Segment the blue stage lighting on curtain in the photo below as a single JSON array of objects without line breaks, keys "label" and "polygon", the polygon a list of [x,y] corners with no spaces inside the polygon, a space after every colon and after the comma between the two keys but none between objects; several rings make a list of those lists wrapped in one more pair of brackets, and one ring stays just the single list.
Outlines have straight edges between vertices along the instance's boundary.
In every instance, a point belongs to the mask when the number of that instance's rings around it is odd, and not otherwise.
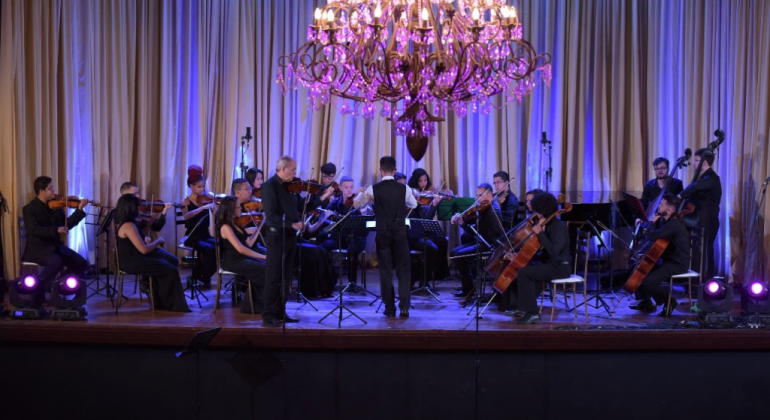
[{"label": "blue stage lighting on curtain", "polygon": [[703,286],[698,289],[698,298],[699,318],[704,321],[709,323],[720,322],[732,322],[733,318],[728,314],[733,306],[733,287],[724,281],[724,278],[716,277],[707,281]]},{"label": "blue stage lighting on curtain", "polygon": [[87,313],[84,307],[87,299],[87,288],[84,282],[75,276],[69,275],[55,280],[51,291],[51,298],[55,308],[51,313],[51,318],[59,320],[84,320]]}]

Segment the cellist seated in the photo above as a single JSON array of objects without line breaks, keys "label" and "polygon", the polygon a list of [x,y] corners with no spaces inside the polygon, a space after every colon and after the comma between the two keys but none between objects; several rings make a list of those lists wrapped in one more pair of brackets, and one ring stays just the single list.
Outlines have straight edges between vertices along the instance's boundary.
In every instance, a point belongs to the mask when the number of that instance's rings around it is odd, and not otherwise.
[{"label": "cellist seated", "polygon": [[[517,307],[516,315],[522,316],[514,322],[518,324],[534,324],[540,322],[540,316],[538,311],[537,298],[542,290],[541,283],[570,276],[570,267],[569,236],[568,229],[565,223],[554,217],[546,225],[538,224],[533,226],[533,230],[542,247],[543,263],[538,265],[528,265],[519,269],[516,280],[517,294],[511,298]],[[540,221],[547,221],[550,216],[558,211],[558,201],[551,193],[543,193],[535,196],[531,202],[532,209]]]},{"label": "cellist seated", "polygon": [[653,218],[642,225],[642,231],[653,245],[659,239],[668,239],[670,242],[661,257],[663,263],[653,268],[651,272],[644,278],[638,289],[638,297],[642,300],[638,304],[628,306],[632,309],[648,312],[653,312],[657,309],[652,299],[659,305],[665,304],[664,308],[659,315],[664,316],[670,315],[678,303],[668,295],[668,288],[660,286],[662,282],[668,280],[671,276],[687,272],[690,258],[689,250],[690,246],[688,233],[683,221],[674,217],[680,204],[680,200],[676,195],[665,194]]}]

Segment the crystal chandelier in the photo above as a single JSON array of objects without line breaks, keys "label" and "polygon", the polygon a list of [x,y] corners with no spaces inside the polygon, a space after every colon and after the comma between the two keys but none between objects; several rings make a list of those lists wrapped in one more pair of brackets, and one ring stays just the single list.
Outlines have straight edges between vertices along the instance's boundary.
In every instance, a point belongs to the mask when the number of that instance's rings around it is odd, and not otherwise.
[{"label": "crystal chandelier", "polygon": [[[377,112],[376,102],[382,102],[378,114],[395,122],[396,135],[406,136],[407,148],[417,162],[425,155],[429,137],[436,133],[435,123],[446,119],[447,110],[452,110],[460,117],[467,116],[469,106],[472,112],[486,114],[512,101],[521,102],[523,97],[533,91],[537,81],[536,74],[548,84],[551,78],[551,56],[547,53],[537,54],[531,44],[522,38],[522,28],[515,9],[501,0],[341,0],[329,2],[323,9],[316,9],[314,23],[309,25],[306,43],[295,52],[280,57],[277,81],[283,94],[300,84],[307,88],[311,109],[318,110],[331,102],[334,96],[342,115],[358,115],[372,120]],[[498,93],[506,99],[497,107],[490,98]]]}]

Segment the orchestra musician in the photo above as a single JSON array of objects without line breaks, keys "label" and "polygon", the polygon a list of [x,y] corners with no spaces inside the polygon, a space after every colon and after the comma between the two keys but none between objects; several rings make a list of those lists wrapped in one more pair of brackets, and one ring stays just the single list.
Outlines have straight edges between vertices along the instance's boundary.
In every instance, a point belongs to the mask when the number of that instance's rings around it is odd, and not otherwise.
[{"label": "orchestra musician", "polygon": [[716,274],[715,255],[714,245],[719,227],[719,214],[722,195],[722,188],[720,178],[713,169],[714,155],[708,148],[701,148],[694,153],[693,164],[696,170],[700,164],[701,169],[694,182],[690,183],[686,188],[679,193],[679,197],[689,200],[696,206],[692,217],[697,218],[697,226],[704,228],[705,256],[701,256],[699,247],[693,248],[693,259],[704,263],[702,279],[710,279]]},{"label": "orchestra musician", "polygon": [[200,166],[191,164],[188,168],[187,184],[191,192],[182,202],[182,212],[185,223],[185,233],[187,237],[184,241],[184,245],[194,249],[198,255],[198,264],[192,269],[192,278],[202,281],[204,287],[211,287],[211,278],[216,272],[216,247],[215,239],[210,235],[209,227],[211,223],[210,212],[216,210],[216,204],[212,202],[208,204],[199,205],[198,200],[203,196],[205,188],[205,179]]},{"label": "orchestra musician", "polygon": [[[663,157],[658,157],[653,162],[653,166],[655,178],[648,181],[644,184],[642,196],[640,201],[645,209],[649,206],[650,202],[654,201],[661,193],[669,177],[669,160]],[[678,195],[683,189],[683,185],[682,181],[672,176],[667,191],[670,194]]]},{"label": "orchestra musician", "polygon": [[[252,184],[248,179],[240,178],[235,178],[231,184],[231,193],[236,199],[236,207],[238,207],[239,211],[244,212],[244,205],[250,202],[254,199],[252,194],[253,190]],[[263,254],[266,253],[266,249],[260,245],[256,239],[250,247],[253,250]]]},{"label": "orchestra musician", "polygon": [[238,204],[239,199],[235,197],[225,197],[220,204],[216,217],[216,227],[221,239],[222,255],[223,261],[222,265],[223,269],[235,273],[244,278],[251,284],[251,295],[246,299],[241,300],[241,313],[251,313],[252,306],[255,313],[262,313],[263,307],[263,292],[265,284],[266,268],[266,254],[253,249],[259,234],[256,227],[251,234],[237,225],[234,220],[241,216],[241,210]]},{"label": "orchestra musician", "polygon": [[56,275],[66,266],[66,270],[61,275],[74,275],[82,278],[88,264],[87,260],[62,242],[60,234],[67,234],[71,228],[75,226],[87,216],[83,209],[88,204],[88,200],[81,200],[73,214],[66,217],[66,205],[63,209],[53,210],[48,203],[56,198],[55,190],[51,177],[41,176],[35,179],[33,185],[36,195],[22,210],[27,236],[26,247],[22,256],[22,261],[35,263],[41,266],[40,280],[43,287],[38,288],[36,293],[41,303],[44,298],[45,291],[49,290]]},{"label": "orchestra musician", "polygon": [[[358,255],[365,250],[368,233],[365,229],[352,232],[352,237],[344,233],[340,235],[335,232],[330,233],[326,240],[322,243],[322,247],[329,252],[336,249],[347,249],[348,261],[348,277],[350,284],[348,290],[355,292],[361,291],[357,284]],[[350,212],[353,212],[352,216],[361,214],[358,207],[354,206],[354,200],[355,190],[353,177],[343,176],[340,180],[340,189],[342,193],[340,197],[335,198],[328,204],[327,209],[335,213],[340,217],[344,216]],[[334,280],[343,274],[337,272],[340,268],[335,266],[331,268],[335,271]]]},{"label": "orchestra musician", "polygon": [[257,192],[261,192],[261,188],[264,181],[264,174],[262,170],[257,168],[252,167],[247,170],[246,174],[246,178],[251,186],[253,194],[256,196]]},{"label": "orchestra musician", "polygon": [[263,232],[267,249],[267,271],[263,296],[264,303],[263,314],[263,325],[272,328],[278,327],[280,321],[287,322],[300,322],[295,318],[289,317],[285,312],[285,301],[281,298],[287,296],[291,283],[292,269],[294,265],[297,239],[297,231],[303,230],[304,224],[297,209],[297,202],[295,197],[289,192],[288,183],[293,181],[296,171],[296,163],[294,159],[288,156],[282,156],[276,164],[276,174],[267,180],[262,186],[262,195],[265,218]]},{"label": "orchestra musician", "polygon": [[[427,239],[420,235],[416,236],[409,229],[409,246],[411,250],[426,252],[426,257],[427,270],[434,280],[443,280],[449,275],[447,253],[448,241],[443,237],[439,238]],[[413,171],[412,175],[407,184],[416,194],[426,191],[435,192],[430,177],[423,168],[418,168]],[[426,205],[419,205],[408,217],[431,220],[435,218],[439,204],[442,199],[440,195],[436,194],[431,202]],[[419,277],[413,275],[413,283],[420,279],[423,274],[420,270]]]},{"label": "orchestra musician", "polygon": [[390,156],[385,156],[380,159],[380,173],[382,177],[381,181],[365,189],[361,188],[353,203],[357,209],[371,201],[375,202],[374,207],[376,227],[376,235],[375,239],[380,276],[382,298],[385,305],[384,316],[394,318],[396,311],[392,274],[395,267],[399,286],[400,308],[400,317],[409,317],[411,280],[410,259],[405,221],[406,207],[414,209],[417,205],[415,198],[408,187],[395,181],[393,176],[396,171],[396,159]]},{"label": "orchestra musician", "polygon": [[[166,223],[166,212],[172,207],[172,203],[166,203],[159,217],[153,220],[149,228],[154,232],[160,232]],[[177,256],[169,252],[162,247],[157,247],[151,251],[152,256],[163,258],[173,265],[178,265],[179,261]],[[140,191],[139,190],[138,185],[132,182],[126,182],[121,185],[120,190],[121,195],[127,194],[131,194],[139,198]],[[144,237],[145,243],[151,243],[151,238],[149,237]]]},{"label": "orchestra musician", "polygon": [[328,207],[333,197],[334,190],[331,186],[336,179],[337,169],[335,164],[331,162],[327,162],[321,166],[321,184],[327,187],[327,188],[316,194],[312,194],[308,203],[311,209],[315,209],[319,207],[326,208]]},{"label": "orchestra musician", "polygon": [[408,184],[407,183],[407,175],[401,172],[396,172],[394,175],[394,180],[404,185]]},{"label": "orchestra musician", "polygon": [[516,225],[519,205],[518,197],[511,191],[509,182],[510,178],[508,173],[504,171],[498,171],[493,176],[493,183],[497,196],[497,200],[501,210],[503,227],[506,232]]},{"label": "orchestra musician", "polygon": [[537,298],[542,290],[541,283],[549,282],[555,279],[570,277],[571,260],[569,248],[570,241],[567,224],[556,218],[552,218],[547,224],[541,224],[558,210],[558,201],[551,193],[542,193],[534,196],[530,206],[540,222],[532,227],[540,242],[543,252],[543,263],[536,265],[528,265],[519,269],[516,281],[517,292],[515,298],[518,307],[514,316],[521,316],[514,323],[519,324],[534,324],[540,322],[540,316],[538,311]]},{"label": "orchestra musician", "polygon": [[173,264],[166,259],[151,252],[166,243],[161,236],[149,243],[145,243],[135,221],[139,214],[139,198],[131,194],[124,194],[119,199],[115,208],[116,242],[121,270],[131,273],[139,273],[153,278],[152,287],[153,299],[155,308],[176,312],[190,312],[183,290],[177,263]]},{"label": "orchestra musician", "polygon": [[[461,290],[453,294],[458,297],[468,297],[473,289],[473,279],[476,265],[472,260],[472,254],[489,251],[499,237],[504,234],[499,221],[502,216],[499,204],[493,199],[492,186],[488,183],[483,183],[478,185],[476,192],[477,202],[489,204],[485,210],[480,210],[478,218],[475,222],[475,228],[483,241],[477,241],[476,235],[472,233],[473,224],[468,225],[468,229],[461,237],[461,244],[451,250],[450,257],[468,256],[454,259],[455,265],[460,275],[461,283]],[[462,214],[455,214],[450,221],[451,224],[466,225]]]},{"label": "orchestra musician", "polygon": [[644,312],[653,312],[657,309],[652,299],[659,305],[665,304],[660,316],[669,316],[678,303],[668,295],[668,287],[661,286],[662,282],[669,280],[671,276],[684,273],[688,271],[690,259],[689,248],[689,236],[683,221],[674,217],[678,211],[680,200],[675,194],[665,194],[662,199],[660,205],[652,219],[642,225],[642,230],[650,241],[654,242],[661,238],[667,238],[670,242],[662,255],[662,264],[654,268],[644,279],[637,290],[637,295],[641,300],[638,304],[629,306],[630,308]]}]

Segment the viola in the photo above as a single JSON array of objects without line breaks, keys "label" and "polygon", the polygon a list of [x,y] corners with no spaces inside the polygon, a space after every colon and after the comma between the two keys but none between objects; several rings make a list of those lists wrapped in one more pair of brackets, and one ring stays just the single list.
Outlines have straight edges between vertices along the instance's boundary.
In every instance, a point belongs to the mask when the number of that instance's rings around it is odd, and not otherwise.
[{"label": "viola", "polygon": [[258,212],[246,212],[239,216],[234,218],[234,222],[238,227],[244,228],[250,225],[255,225],[262,222],[264,219],[264,213]]},{"label": "viola", "polygon": [[[670,243],[670,239],[666,238],[660,238],[651,244],[649,249],[645,253],[624,286],[623,289],[630,293],[634,293],[638,288],[642,282],[657,264],[663,253]],[[688,203],[685,209],[675,215],[675,218],[680,219],[694,211],[694,203]]]},{"label": "viola", "polygon": [[[139,205],[139,211],[146,213],[156,213],[161,212],[164,210],[166,203],[161,200],[152,201],[152,202],[145,200],[140,200]],[[171,203],[173,207],[182,207],[179,203]]]},{"label": "viola", "polygon": [[[519,269],[527,266],[536,253],[541,247],[540,240],[533,230],[534,224],[526,223],[523,226],[525,230],[520,233],[522,239],[516,243],[510,248],[510,252],[505,255],[509,262],[506,267],[502,269],[493,286],[498,292],[503,293],[517,277]],[[564,204],[563,208],[555,212],[549,217],[542,222],[542,226],[548,224],[554,217],[572,210],[572,204],[568,202]]]},{"label": "viola", "polygon": [[196,198],[196,205],[201,206],[207,205],[213,203],[217,204],[217,205],[221,203],[222,199],[226,197],[226,194],[219,194],[215,195],[198,195]]},{"label": "viola", "polygon": [[[47,203],[50,209],[55,210],[59,210],[65,208],[65,206],[68,208],[78,208],[80,204],[82,199],[76,196],[72,196],[64,197],[59,195],[55,195],[54,198]],[[90,200],[86,199],[88,203],[94,206],[100,206],[99,202],[94,200]]]},{"label": "viola", "polygon": [[263,210],[263,205],[261,199],[252,199],[252,201],[245,203],[242,205],[244,210],[252,212],[258,212]]}]

